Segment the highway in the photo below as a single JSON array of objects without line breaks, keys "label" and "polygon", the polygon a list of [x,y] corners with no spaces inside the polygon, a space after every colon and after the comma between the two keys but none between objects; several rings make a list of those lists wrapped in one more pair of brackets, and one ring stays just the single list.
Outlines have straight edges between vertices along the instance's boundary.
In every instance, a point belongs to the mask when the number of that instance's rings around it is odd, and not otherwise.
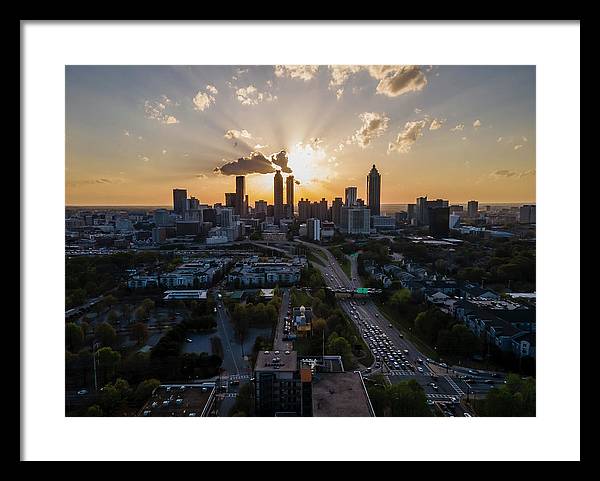
[{"label": "highway", "polygon": [[[446,411],[463,415],[465,409],[453,404],[469,396],[482,396],[496,384],[504,383],[504,376],[497,373],[471,370],[455,366],[446,367],[429,359],[423,354],[394,327],[389,322],[369,298],[349,298],[339,300],[340,305],[357,326],[361,335],[369,347],[376,361],[373,366],[366,367],[363,371],[363,375],[368,376],[375,373],[383,373],[392,384],[413,378],[422,386],[430,402],[448,403]],[[328,287],[342,287],[354,289],[362,286],[358,274],[356,256],[350,256],[352,279],[348,278],[335,258],[326,248],[310,243],[298,240],[302,244],[319,251],[327,258],[323,265],[312,263],[322,273]]]}]

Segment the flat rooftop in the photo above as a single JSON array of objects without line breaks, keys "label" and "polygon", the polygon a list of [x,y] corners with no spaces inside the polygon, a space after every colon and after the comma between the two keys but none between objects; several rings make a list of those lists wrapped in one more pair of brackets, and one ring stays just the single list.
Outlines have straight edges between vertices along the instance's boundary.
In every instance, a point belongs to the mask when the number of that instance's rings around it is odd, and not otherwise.
[{"label": "flat rooftop", "polygon": [[275,350],[273,351],[259,351],[255,367],[255,371],[262,372],[292,372],[298,370],[297,359],[297,351],[279,351]]},{"label": "flat rooftop", "polygon": [[206,416],[211,406],[214,395],[214,384],[210,383],[204,383],[202,384],[169,384],[161,385],[157,388],[141,410],[138,415],[140,416],[163,417]]},{"label": "flat rooftop", "polygon": [[321,373],[314,376],[312,385],[313,413],[313,417],[369,417],[373,416],[371,404],[361,378],[360,373],[356,372]]},{"label": "flat rooftop", "polygon": [[164,292],[165,296],[164,296],[163,300],[207,300],[207,290],[169,290]]}]

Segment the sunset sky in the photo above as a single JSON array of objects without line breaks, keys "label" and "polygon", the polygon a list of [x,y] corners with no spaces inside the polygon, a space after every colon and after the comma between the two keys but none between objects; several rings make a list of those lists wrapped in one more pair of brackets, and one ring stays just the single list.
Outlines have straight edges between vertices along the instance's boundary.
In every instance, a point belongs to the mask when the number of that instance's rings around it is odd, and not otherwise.
[{"label": "sunset sky", "polygon": [[257,198],[273,202],[273,174],[277,168],[294,175],[298,182],[295,199],[343,196],[344,186],[357,185],[359,197],[365,198],[366,175],[374,163],[382,175],[382,203],[407,203],[422,195],[462,203],[474,198],[482,202],[535,202],[535,66],[315,66],[66,66],[66,204],[71,205],[171,205],[173,188],[184,188],[203,203],[225,202],[223,193],[235,190],[235,175],[247,174],[247,189],[251,206]]}]

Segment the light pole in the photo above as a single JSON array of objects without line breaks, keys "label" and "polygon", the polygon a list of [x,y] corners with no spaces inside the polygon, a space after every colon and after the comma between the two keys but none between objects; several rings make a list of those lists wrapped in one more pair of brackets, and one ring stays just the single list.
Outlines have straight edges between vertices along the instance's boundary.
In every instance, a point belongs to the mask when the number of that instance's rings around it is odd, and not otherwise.
[{"label": "light pole", "polygon": [[96,359],[96,351],[98,344],[97,342],[93,342],[92,349],[93,364],[94,382],[94,388],[96,393],[98,389],[97,386],[97,380]]}]

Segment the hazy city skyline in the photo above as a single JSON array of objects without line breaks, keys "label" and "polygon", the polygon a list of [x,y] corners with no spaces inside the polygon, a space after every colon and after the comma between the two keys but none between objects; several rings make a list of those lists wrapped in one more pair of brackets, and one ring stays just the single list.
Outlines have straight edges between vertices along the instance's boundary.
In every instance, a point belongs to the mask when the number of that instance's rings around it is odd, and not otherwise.
[{"label": "hazy city skyline", "polygon": [[66,203],[70,205],[170,205],[173,187],[185,189],[202,203],[224,202],[224,193],[235,191],[235,175],[246,175],[246,192],[251,206],[259,198],[273,204],[273,177],[276,169],[296,178],[294,197],[315,200],[342,197],[346,186],[358,186],[358,197],[367,199],[366,176],[374,163],[381,174],[381,204],[406,204],[423,195],[462,204],[471,199],[492,203],[535,202],[535,67],[526,66],[348,66],[241,66],[156,67],[68,66],[66,70]]}]

